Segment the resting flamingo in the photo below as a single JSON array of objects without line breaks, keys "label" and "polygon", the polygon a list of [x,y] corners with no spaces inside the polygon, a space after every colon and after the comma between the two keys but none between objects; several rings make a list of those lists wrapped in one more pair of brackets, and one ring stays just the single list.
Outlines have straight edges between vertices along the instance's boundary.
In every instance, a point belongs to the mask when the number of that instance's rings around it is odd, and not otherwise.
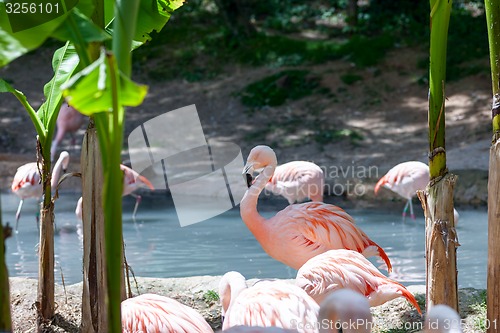
[{"label": "resting flamingo", "polygon": [[[25,199],[30,198],[34,198],[38,199],[43,195],[43,190],[37,162],[33,162],[22,165],[18,168],[11,186],[12,192],[21,198],[16,214],[16,223],[15,230],[17,233],[19,218],[20,220],[22,206]],[[51,177],[51,187],[54,188],[57,184],[60,177],[61,171],[65,172],[69,163],[69,152],[63,151],[54,166]],[[37,225],[38,223],[38,214],[37,216]]]},{"label": "resting flamingo", "polygon": [[[389,170],[377,183],[374,190],[375,194],[377,194],[381,186],[383,186],[405,198],[407,201],[402,213],[403,218],[405,218],[409,206],[411,218],[415,220],[415,216],[412,204],[412,199],[418,190],[425,190],[426,187],[430,180],[429,166],[422,162],[416,161],[410,161],[398,164]],[[454,215],[455,223],[457,223],[459,218],[458,212],[454,209]]]},{"label": "resting flamingo", "polygon": [[321,304],[319,314],[319,333],[336,333],[340,331],[344,333],[370,333],[373,325],[372,320],[372,315],[370,311],[370,307],[367,299],[361,293],[348,289],[340,289],[331,293]]},{"label": "resting flamingo", "polygon": [[317,165],[311,162],[303,161],[293,161],[277,166],[273,175],[273,176],[267,184],[265,188],[275,194],[280,195],[286,198],[290,204],[297,202],[302,202],[308,198],[312,200],[321,202],[323,201],[324,181],[324,177],[323,170]]},{"label": "resting flamingo", "polygon": [[296,279],[296,285],[302,288],[315,300],[320,303],[331,293],[342,288],[347,288],[359,292],[367,297],[371,306],[377,306],[398,297],[404,297],[421,313],[419,306],[415,298],[403,285],[390,279],[382,274],[374,265],[358,252],[349,250],[330,250],[311,259],[299,269]]},{"label": "resting flamingo", "polygon": [[[154,191],[154,188],[149,180],[132,169],[120,163],[120,168],[124,174],[124,179],[122,196],[130,195],[136,198],[136,201],[132,215],[134,219],[136,215],[139,204],[142,200],[141,196],[133,193],[135,191],[142,187],[147,187]],[[80,221],[82,218],[82,204],[83,200],[81,196],[76,205],[75,213]]]},{"label": "resting flamingo", "polygon": [[57,131],[51,147],[51,160],[53,161],[56,153],[57,147],[64,137],[65,133],[70,133],[72,136],[73,146],[75,141],[74,133],[79,130],[81,126],[85,123],[85,116],[64,102],[59,111],[58,117],[56,123],[57,127]]},{"label": "resting flamingo", "polygon": [[461,323],[461,319],[458,313],[453,309],[447,305],[439,304],[440,305],[435,305],[430,308],[426,315],[424,327],[424,333],[462,333]]},{"label": "resting flamingo", "polygon": [[[257,203],[259,195],[272,176],[277,163],[276,156],[273,150],[266,146],[257,146],[250,152],[243,172],[246,176],[249,187],[240,204],[240,211],[242,219],[267,254],[286,265],[298,270],[306,261],[315,256],[332,249],[350,249],[360,252],[366,256],[379,255],[385,262],[390,272],[392,268],[390,261],[383,249],[367,236],[354,222],[351,216],[337,206],[316,202],[289,205],[270,219],[266,219],[260,215],[257,209]],[[249,173],[260,168],[264,169],[254,181]]]},{"label": "resting flamingo", "polygon": [[153,294],[144,294],[139,296],[124,300],[121,304],[122,328],[124,333],[135,333],[139,332],[148,333],[213,333],[212,329],[202,316],[198,312],[191,308],[182,304],[175,300],[167,297]]},{"label": "resting flamingo", "polygon": [[310,327],[311,323],[316,323],[319,305],[301,289],[290,283],[277,280],[273,281],[265,280],[257,282],[251,287],[247,288],[246,280],[240,273],[232,271],[225,274],[219,284],[219,293],[222,306],[223,322],[223,330],[239,325],[269,327],[277,327],[287,329],[296,329],[301,333],[316,333],[317,329]]}]

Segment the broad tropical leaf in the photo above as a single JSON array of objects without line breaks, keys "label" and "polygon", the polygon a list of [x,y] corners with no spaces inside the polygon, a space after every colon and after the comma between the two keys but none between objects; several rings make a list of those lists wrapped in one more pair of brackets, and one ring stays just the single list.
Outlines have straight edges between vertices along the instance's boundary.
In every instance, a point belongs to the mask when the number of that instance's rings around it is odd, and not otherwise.
[{"label": "broad tropical leaf", "polygon": [[[106,60],[105,51],[102,51],[100,58],[77,74],[63,87],[64,91],[63,93],[66,98],[68,103],[80,112],[86,115],[90,115],[101,112],[112,111],[112,89],[111,72],[117,72],[116,64],[111,64],[115,67],[111,69],[109,64]],[[119,95],[119,106],[136,106],[141,104],[147,92],[147,86],[143,85],[138,85],[125,76],[120,73],[119,76],[120,79],[118,97]]]},{"label": "broad tropical leaf", "polygon": [[52,62],[54,73],[53,77],[44,87],[44,94],[46,99],[37,112],[38,116],[46,128],[48,128],[48,132],[52,134],[52,130],[55,125],[55,120],[58,114],[60,102],[62,98],[62,93],[61,86],[68,81],[73,74],[79,63],[79,59],[77,54],[73,45],[67,42],[63,47],[55,51]]},{"label": "broad tropical leaf", "polygon": [[77,44],[81,39],[87,43],[91,42],[104,41],[112,38],[108,33],[97,26],[86,16],[77,9],[79,8],[74,8],[63,23],[55,30],[52,36],[63,41],[70,41]]}]

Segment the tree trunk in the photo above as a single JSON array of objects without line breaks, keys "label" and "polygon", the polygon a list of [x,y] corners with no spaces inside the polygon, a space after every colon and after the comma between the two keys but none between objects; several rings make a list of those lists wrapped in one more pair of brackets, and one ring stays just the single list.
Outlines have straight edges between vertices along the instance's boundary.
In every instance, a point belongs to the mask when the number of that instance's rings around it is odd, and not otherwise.
[{"label": "tree trunk", "polygon": [[431,182],[426,189],[426,191],[419,191],[418,196],[421,202],[424,210],[426,223],[426,288],[426,308],[428,309],[434,305],[441,304],[445,304],[453,308],[458,311],[457,275],[456,260],[456,249],[459,245],[455,227],[453,201],[453,191],[457,176],[447,173],[442,178],[435,182]]},{"label": "tree trunk", "polygon": [[83,240],[83,284],[81,333],[95,333],[107,331],[107,309],[105,296],[107,295],[106,280],[106,265],[104,249],[104,217],[102,203],[102,192],[103,176],[101,158],[96,130],[91,123],[85,134],[82,145],[81,156],[82,190],[83,199],[82,212]]},{"label": "tree trunk", "polygon": [[487,329],[488,333],[498,332],[498,325],[500,325],[500,244],[500,207],[499,203],[500,193],[500,140],[496,140],[492,145],[490,151],[488,189],[488,262],[487,285],[487,318],[488,322]]},{"label": "tree trunk", "polygon": [[[51,200],[49,205],[45,207],[41,210],[40,225],[40,240],[38,252],[39,260],[38,302],[39,320],[39,324],[43,321],[51,319],[54,314],[54,239],[54,206]],[[50,198],[51,192],[50,191],[44,195]]]},{"label": "tree trunk", "polygon": [[5,260],[5,239],[9,236],[12,229],[9,226],[3,227],[1,215],[1,208],[0,210],[0,332],[12,332],[12,325],[10,309],[10,304],[9,283],[8,272]]},{"label": "tree trunk", "polygon": [[347,23],[352,27],[356,27],[357,25],[358,7],[357,0],[349,0],[348,4],[347,13],[347,19],[348,17]]}]

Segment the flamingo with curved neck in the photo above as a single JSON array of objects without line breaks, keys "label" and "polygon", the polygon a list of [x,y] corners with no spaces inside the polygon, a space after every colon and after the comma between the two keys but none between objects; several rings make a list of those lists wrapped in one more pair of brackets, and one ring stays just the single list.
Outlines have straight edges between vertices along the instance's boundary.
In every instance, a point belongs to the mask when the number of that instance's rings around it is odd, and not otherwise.
[{"label": "flamingo with curved neck", "polygon": [[[311,258],[332,249],[345,249],[357,251],[366,256],[380,256],[385,262],[390,273],[392,268],[389,258],[383,249],[366,235],[355,223],[352,217],[339,207],[319,202],[311,202],[290,205],[269,219],[262,218],[257,209],[258,197],[272,176],[277,164],[276,154],[269,146],[256,146],[249,154],[243,173],[247,175],[247,182],[249,186],[240,204],[240,213],[244,222],[260,244],[266,253],[275,259],[297,270]],[[254,171],[263,169],[253,183],[250,174]]]}]

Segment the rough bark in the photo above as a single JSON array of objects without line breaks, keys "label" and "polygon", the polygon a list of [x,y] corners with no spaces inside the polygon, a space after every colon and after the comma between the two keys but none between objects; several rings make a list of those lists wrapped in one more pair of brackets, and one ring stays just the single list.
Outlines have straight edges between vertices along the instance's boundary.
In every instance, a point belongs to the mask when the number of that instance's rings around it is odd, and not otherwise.
[{"label": "rough bark", "polygon": [[83,238],[83,285],[81,333],[95,333],[107,331],[107,307],[105,298],[107,294],[106,281],[106,266],[104,248],[104,217],[102,205],[102,193],[103,175],[96,129],[92,127],[86,131],[82,145],[81,158],[82,188],[83,199],[82,214]]},{"label": "rough bark", "polygon": [[[41,209],[40,224],[40,239],[38,253],[39,259],[38,290],[37,307],[39,315],[39,331],[41,328],[40,323],[53,317],[55,305],[54,300],[54,206],[51,200],[50,204]],[[50,184],[49,187],[49,191],[45,195],[50,197]]]},{"label": "rough bark", "polygon": [[455,227],[453,201],[453,191],[457,176],[448,173],[435,182],[431,181],[425,191],[419,191],[418,195],[425,213],[426,227],[426,307],[429,308],[437,304],[445,304],[453,308],[458,311],[457,273],[456,260],[456,249],[459,245]]},{"label": "rough bark", "polygon": [[499,203],[500,193],[500,139],[492,144],[490,151],[488,188],[488,258],[487,281],[487,318],[488,322],[487,329],[487,333],[498,332],[498,325],[500,325],[500,241],[500,207]]}]

